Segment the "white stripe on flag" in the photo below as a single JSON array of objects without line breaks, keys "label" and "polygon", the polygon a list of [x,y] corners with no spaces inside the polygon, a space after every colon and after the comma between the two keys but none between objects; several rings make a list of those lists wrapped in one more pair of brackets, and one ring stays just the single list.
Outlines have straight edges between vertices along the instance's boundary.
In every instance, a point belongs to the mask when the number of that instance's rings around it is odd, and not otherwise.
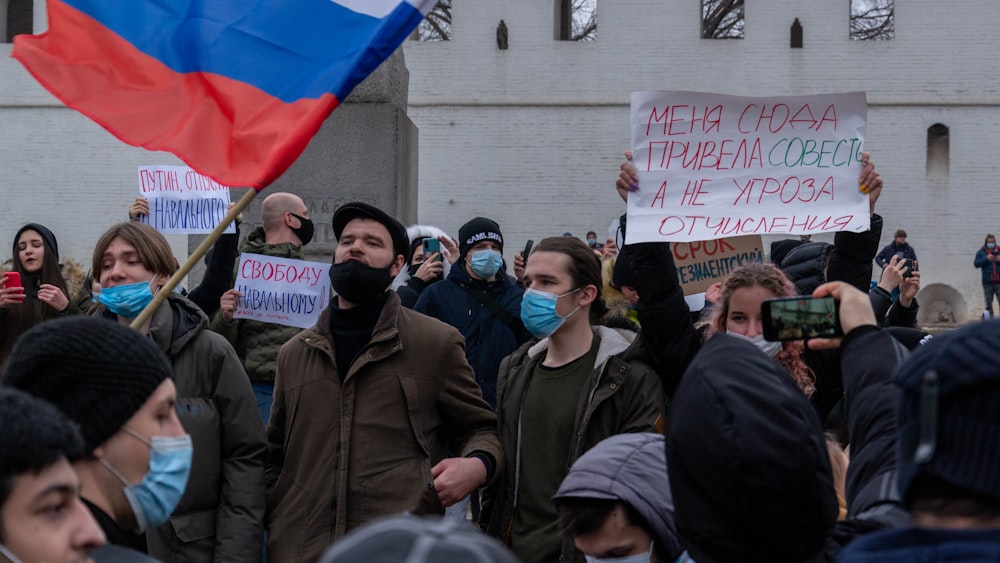
[{"label": "white stripe on flag", "polygon": [[436,0],[330,0],[335,3],[339,4],[355,12],[381,19],[393,12],[397,7],[404,3],[409,4],[419,10],[425,15],[437,4]]}]

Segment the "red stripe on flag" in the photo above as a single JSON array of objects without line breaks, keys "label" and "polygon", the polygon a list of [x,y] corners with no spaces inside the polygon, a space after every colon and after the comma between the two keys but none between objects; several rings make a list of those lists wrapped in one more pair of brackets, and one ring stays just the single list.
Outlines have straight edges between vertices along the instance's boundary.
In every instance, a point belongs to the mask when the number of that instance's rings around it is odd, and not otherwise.
[{"label": "red stripe on flag", "polygon": [[243,82],[208,73],[179,74],[145,54],[89,16],[56,0],[48,1],[49,31],[38,36],[16,36],[13,54],[46,89],[71,108],[88,116],[126,143],[154,150],[166,150],[176,155],[188,165],[224,185],[262,189],[283,173],[297,158],[339,101],[330,93],[318,99],[303,99],[289,104]]}]

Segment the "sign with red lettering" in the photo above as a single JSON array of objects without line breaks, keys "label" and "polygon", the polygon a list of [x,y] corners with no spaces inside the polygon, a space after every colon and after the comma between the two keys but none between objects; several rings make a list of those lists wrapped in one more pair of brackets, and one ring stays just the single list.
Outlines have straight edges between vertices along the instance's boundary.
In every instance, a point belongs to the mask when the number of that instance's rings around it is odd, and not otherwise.
[{"label": "sign with red lettering", "polygon": [[[141,217],[141,221],[152,226],[162,233],[189,234],[207,234],[212,232],[228,211],[230,200],[230,188],[186,166],[152,165],[153,166],[138,166],[139,194],[148,200],[149,214]],[[235,225],[229,224],[224,233],[235,233]]]},{"label": "sign with red lettering", "polygon": [[840,94],[756,98],[692,92],[651,91],[631,93],[631,127],[632,163],[638,171],[640,190],[628,194],[628,243],[665,241],[684,242],[763,234],[801,234],[848,230],[858,233],[870,229],[868,198],[858,187],[866,122],[866,98],[863,92]]},{"label": "sign with red lettering", "polygon": [[254,254],[242,253],[234,288],[242,293],[233,317],[304,328],[314,326],[323,309],[327,306],[330,293],[329,264]]},{"label": "sign with red lettering", "polygon": [[751,262],[760,262],[764,261],[762,237],[758,235],[726,238],[712,240],[674,243],[670,245],[681,285],[686,296],[704,293],[709,286],[724,279],[732,270]]}]

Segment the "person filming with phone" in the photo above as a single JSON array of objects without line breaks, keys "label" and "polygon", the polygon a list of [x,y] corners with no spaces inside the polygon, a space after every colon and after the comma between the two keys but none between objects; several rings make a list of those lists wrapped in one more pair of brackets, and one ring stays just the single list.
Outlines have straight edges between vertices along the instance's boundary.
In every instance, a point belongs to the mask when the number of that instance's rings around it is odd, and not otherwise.
[{"label": "person filming with phone", "polygon": [[41,224],[29,223],[18,230],[14,238],[12,253],[12,271],[4,273],[0,288],[0,367],[4,364],[18,338],[36,324],[57,317],[81,313],[71,296],[71,292],[60,268],[57,242],[53,233]]}]

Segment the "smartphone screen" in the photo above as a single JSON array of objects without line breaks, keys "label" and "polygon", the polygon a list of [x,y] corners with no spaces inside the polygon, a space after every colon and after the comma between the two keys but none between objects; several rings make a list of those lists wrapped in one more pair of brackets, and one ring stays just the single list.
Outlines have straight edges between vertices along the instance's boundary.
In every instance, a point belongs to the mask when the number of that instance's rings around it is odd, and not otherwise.
[{"label": "smartphone screen", "polygon": [[[440,253],[440,241],[435,238],[424,238],[423,243],[424,259],[427,260],[432,253]],[[437,258],[440,259],[440,256]]]},{"label": "smartphone screen", "polygon": [[3,276],[5,279],[5,287],[8,288],[22,287],[22,284],[19,273],[14,271],[9,272],[4,272]]},{"label": "smartphone screen", "polygon": [[809,296],[798,296],[767,300],[762,303],[762,318],[764,338],[771,341],[801,340],[815,338],[828,338],[842,336],[842,331],[839,320],[836,300],[831,297],[813,298]]}]

